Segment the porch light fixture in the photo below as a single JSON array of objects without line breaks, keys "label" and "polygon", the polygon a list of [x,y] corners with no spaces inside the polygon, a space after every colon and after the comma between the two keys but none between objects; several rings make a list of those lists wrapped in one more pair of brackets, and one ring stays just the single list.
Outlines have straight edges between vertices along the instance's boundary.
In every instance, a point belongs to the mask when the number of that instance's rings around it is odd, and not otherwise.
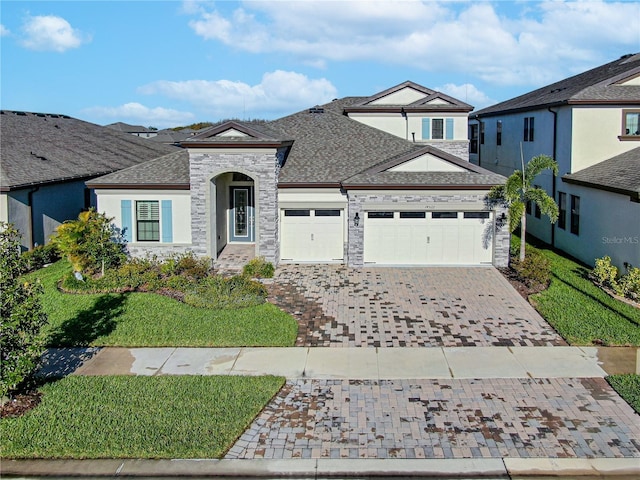
[{"label": "porch light fixture", "polygon": [[353,220],[355,228],[356,227],[358,227],[360,222],[360,218],[359,213],[356,212]]}]

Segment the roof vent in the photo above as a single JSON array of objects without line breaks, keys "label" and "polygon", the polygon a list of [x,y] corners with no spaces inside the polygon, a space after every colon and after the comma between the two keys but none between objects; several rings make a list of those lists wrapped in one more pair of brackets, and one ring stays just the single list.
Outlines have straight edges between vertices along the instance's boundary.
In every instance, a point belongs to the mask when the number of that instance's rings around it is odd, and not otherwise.
[{"label": "roof vent", "polygon": [[320,114],[324,113],[324,108],[316,106],[309,109],[309,113],[316,114]]}]

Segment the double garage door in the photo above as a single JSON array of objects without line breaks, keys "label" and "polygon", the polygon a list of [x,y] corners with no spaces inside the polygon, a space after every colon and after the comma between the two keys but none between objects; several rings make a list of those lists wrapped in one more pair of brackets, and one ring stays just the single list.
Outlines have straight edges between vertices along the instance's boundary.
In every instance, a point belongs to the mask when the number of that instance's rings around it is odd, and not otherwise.
[{"label": "double garage door", "polygon": [[465,212],[457,211],[441,212],[419,211],[370,211],[365,213],[364,230],[364,264],[409,265],[477,265],[492,262],[493,243],[493,220],[491,212]]},{"label": "double garage door", "polygon": [[342,262],[344,255],[344,209],[281,209],[281,260],[286,261],[311,262]]}]

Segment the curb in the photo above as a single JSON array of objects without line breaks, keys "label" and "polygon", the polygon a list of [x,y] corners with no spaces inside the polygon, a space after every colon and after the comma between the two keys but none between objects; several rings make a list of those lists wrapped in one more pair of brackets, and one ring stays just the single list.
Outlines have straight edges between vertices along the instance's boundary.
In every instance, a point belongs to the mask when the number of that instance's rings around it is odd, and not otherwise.
[{"label": "curb", "polygon": [[591,459],[569,458],[482,458],[478,459],[303,459],[281,460],[257,459],[253,460],[199,459],[147,460],[137,459],[57,460],[4,460],[0,466],[1,476],[78,477],[205,477],[284,478],[316,478],[374,477],[473,478],[549,477],[576,476],[607,478],[640,478],[640,458],[599,458]]}]

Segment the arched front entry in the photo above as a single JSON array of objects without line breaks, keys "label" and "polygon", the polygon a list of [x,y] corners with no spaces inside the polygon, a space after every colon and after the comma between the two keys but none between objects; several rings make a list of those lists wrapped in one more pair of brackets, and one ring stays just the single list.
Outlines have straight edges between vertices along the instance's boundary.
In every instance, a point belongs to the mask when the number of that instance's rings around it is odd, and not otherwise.
[{"label": "arched front entry", "polygon": [[234,171],[221,173],[212,178],[210,182],[210,213],[211,253],[217,257],[227,244],[255,244],[257,227],[257,199],[254,179],[246,173]]}]

